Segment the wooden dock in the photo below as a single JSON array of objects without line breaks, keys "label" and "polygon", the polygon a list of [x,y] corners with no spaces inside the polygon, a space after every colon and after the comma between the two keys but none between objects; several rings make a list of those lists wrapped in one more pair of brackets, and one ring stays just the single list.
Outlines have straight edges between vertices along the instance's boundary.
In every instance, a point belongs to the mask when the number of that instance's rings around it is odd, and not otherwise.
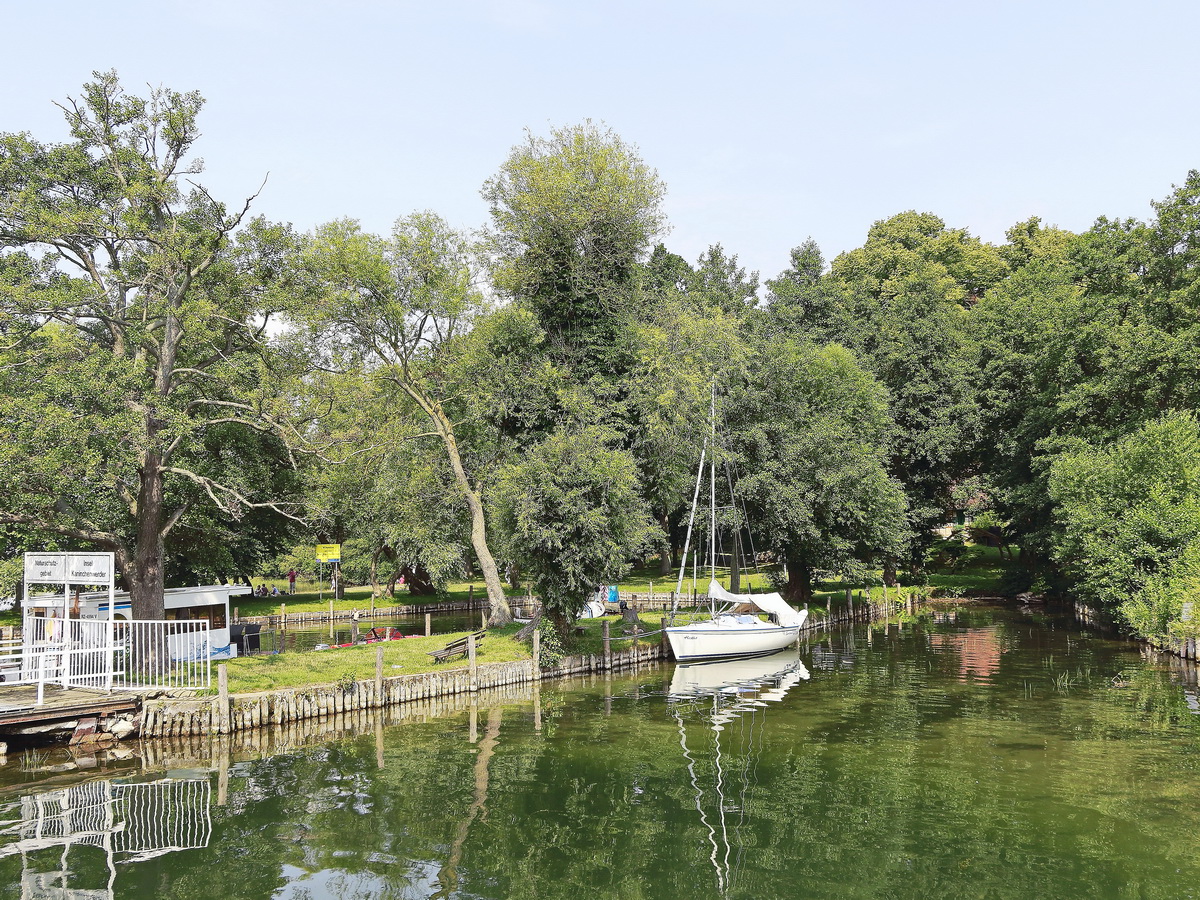
[{"label": "wooden dock", "polygon": [[137,693],[126,691],[109,693],[82,689],[66,689],[56,686],[46,686],[43,705],[37,705],[37,687],[33,685],[0,684],[0,736],[17,728],[52,724],[76,719],[106,716],[120,713],[138,711],[143,697]]}]

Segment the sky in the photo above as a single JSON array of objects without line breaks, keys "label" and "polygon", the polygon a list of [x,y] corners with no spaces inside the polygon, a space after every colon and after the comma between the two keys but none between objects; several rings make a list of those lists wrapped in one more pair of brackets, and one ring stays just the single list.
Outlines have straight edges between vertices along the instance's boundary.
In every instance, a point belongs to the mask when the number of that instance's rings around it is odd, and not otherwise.
[{"label": "sky", "polygon": [[589,119],[607,124],[638,151],[666,185],[667,247],[692,261],[716,242],[766,280],[787,267],[789,250],[811,236],[829,258],[863,244],[871,223],[909,209],[932,213],[986,241],[1003,242],[1005,229],[1032,216],[1077,232],[1101,216],[1142,218],[1200,163],[1200,4],[1192,0],[1021,0],[764,2],[535,0],[341,0],[337,4],[295,0],[124,1],[112,5],[61,0],[52,4],[6,4],[4,52],[0,56],[0,132],[29,132],[42,142],[68,139],[57,103],[77,95],[94,70],[116,69],[129,92],[145,95],[148,85],[199,91],[206,99],[196,153],[206,161],[201,183],[232,206],[262,188],[253,211],[305,231],[333,218],[355,217],[370,231],[386,232],[397,217],[430,208],[459,228],[481,228],[489,218],[479,190],[529,130],[538,135]]}]

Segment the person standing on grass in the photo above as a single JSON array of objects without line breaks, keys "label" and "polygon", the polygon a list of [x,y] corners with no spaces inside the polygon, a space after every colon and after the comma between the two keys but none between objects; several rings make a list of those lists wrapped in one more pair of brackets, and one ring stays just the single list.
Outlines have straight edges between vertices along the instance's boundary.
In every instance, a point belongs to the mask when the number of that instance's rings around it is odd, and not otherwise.
[{"label": "person standing on grass", "polygon": [[294,568],[288,571],[289,594],[295,594],[296,590],[296,576],[297,574]]}]

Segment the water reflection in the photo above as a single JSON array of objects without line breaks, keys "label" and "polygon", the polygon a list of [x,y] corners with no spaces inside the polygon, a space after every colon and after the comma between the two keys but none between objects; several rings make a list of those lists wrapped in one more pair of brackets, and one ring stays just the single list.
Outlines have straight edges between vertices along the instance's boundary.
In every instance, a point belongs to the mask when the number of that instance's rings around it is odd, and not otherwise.
[{"label": "water reflection", "polygon": [[[819,645],[764,659],[698,666],[650,666],[633,673],[527,685],[224,737],[143,742],[136,758],[56,756],[0,768],[0,807],[7,812],[0,845],[16,848],[30,836],[76,835],[70,843],[34,848],[0,854],[0,897],[26,896],[200,898],[505,898],[656,897],[723,898],[822,897],[1186,897],[1200,879],[1193,837],[1200,825],[1200,736],[1195,669],[1039,616],[969,607],[951,616],[824,634]],[[114,801],[111,866],[102,834],[81,812],[105,805],[61,792],[104,782],[112,786],[194,780],[211,785],[208,836],[188,841],[166,826],[184,818],[169,812],[147,841],[126,840],[139,821]],[[962,652],[980,637],[986,645],[981,658],[963,661]],[[167,796],[143,804],[169,810],[185,803]]]},{"label": "water reflection", "polygon": [[1003,650],[1000,625],[993,626],[969,628],[937,632],[930,635],[930,646],[936,650],[954,652],[957,656],[960,682],[969,678],[988,679],[999,671]]},{"label": "water reflection", "polygon": [[[709,856],[719,896],[727,897],[743,853],[737,837],[745,823],[747,792],[752,788],[761,750],[767,704],[781,702],[791,689],[811,676],[794,649],[766,657],[676,666],[672,679],[669,694],[697,811],[711,850]],[[707,733],[697,744],[697,754],[708,754],[711,761],[711,776],[706,786],[689,742],[684,712],[692,712],[705,723]],[[748,726],[725,734],[728,725],[748,716]],[[736,820],[730,823],[730,813],[736,813]]]},{"label": "water reflection", "polygon": [[[88,900],[113,897],[119,864],[139,863],[164,854],[207,847],[211,836],[211,787],[208,779],[166,779],[145,783],[124,783],[111,780],[92,781],[54,790],[31,793],[0,805],[0,857],[21,856],[20,888],[22,900],[41,898]],[[97,849],[103,854],[107,878],[87,878],[88,864],[80,865],[80,850]]]}]

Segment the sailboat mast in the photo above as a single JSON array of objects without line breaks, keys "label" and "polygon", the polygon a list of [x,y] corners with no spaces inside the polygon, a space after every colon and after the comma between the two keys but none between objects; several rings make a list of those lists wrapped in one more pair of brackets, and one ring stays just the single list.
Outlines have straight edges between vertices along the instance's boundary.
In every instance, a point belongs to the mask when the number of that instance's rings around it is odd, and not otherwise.
[{"label": "sailboat mast", "polygon": [[710,540],[709,544],[710,566],[710,579],[715,581],[716,541],[715,473],[716,446],[715,433],[715,379],[711,385],[710,402],[710,442],[713,448],[713,452],[710,457]]},{"label": "sailboat mast", "polygon": [[693,529],[697,508],[699,492],[701,488],[703,471],[708,445],[708,440],[706,436],[697,472],[697,478],[694,492],[682,556],[681,568],[676,590],[677,594],[681,590],[687,567],[688,552],[691,542]]}]

